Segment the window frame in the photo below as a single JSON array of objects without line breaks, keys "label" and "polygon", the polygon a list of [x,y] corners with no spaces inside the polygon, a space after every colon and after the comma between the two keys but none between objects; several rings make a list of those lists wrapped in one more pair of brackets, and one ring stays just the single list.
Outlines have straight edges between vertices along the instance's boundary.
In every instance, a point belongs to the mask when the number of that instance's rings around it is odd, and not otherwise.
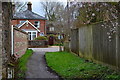
[{"label": "window frame", "polygon": [[[36,31],[25,31],[28,33],[31,33],[30,37],[31,38],[27,40],[34,40],[33,35],[34,32],[36,33],[36,37],[34,38],[38,38],[37,37],[38,32]],[[29,34],[28,35],[29,37]]]},{"label": "window frame", "polygon": [[[40,28],[40,21],[36,21],[34,21],[34,26],[36,27],[36,28]],[[36,24],[36,22],[37,22],[37,27],[35,26]]]}]

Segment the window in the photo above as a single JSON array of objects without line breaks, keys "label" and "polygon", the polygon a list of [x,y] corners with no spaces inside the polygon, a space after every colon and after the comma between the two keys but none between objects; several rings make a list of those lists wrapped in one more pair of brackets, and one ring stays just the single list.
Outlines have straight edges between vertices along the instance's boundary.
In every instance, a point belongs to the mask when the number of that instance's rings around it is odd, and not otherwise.
[{"label": "window", "polygon": [[40,26],[40,21],[35,21],[34,24],[35,27],[39,28]]},{"label": "window", "polygon": [[28,39],[31,40],[31,32],[28,32]]},{"label": "window", "polygon": [[40,36],[44,36],[44,33],[42,32],[41,31]]},{"label": "window", "polygon": [[20,24],[26,22],[24,21],[20,21]]},{"label": "window", "polygon": [[37,36],[37,32],[28,32],[28,39],[30,40],[34,40]]},{"label": "window", "polygon": [[54,27],[50,27],[49,30],[50,31],[54,31]]},{"label": "window", "polygon": [[36,32],[33,32],[32,34],[32,38],[35,39],[36,37]]}]

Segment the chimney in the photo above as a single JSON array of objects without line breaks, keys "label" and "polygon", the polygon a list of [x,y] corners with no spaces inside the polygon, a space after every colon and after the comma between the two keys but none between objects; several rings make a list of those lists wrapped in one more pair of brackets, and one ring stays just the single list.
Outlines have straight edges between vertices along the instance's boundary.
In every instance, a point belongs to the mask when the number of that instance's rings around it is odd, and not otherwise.
[{"label": "chimney", "polygon": [[27,7],[28,5],[28,10],[32,11],[32,3],[30,2],[28,2]]}]

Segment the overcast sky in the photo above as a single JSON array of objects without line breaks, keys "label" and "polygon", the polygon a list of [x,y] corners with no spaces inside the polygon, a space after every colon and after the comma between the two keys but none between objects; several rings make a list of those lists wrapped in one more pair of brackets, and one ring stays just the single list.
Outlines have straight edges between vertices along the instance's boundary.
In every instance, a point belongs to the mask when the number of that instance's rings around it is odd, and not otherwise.
[{"label": "overcast sky", "polygon": [[[23,1],[28,1],[32,2],[32,11],[42,16],[46,15],[45,14],[40,2],[42,1],[40,0],[20,0]],[[59,1],[64,3],[65,6],[67,4],[67,0],[58,0]],[[57,0],[52,0],[54,1],[51,2],[55,1]],[[48,1],[49,0],[47,0],[47,1]]]}]

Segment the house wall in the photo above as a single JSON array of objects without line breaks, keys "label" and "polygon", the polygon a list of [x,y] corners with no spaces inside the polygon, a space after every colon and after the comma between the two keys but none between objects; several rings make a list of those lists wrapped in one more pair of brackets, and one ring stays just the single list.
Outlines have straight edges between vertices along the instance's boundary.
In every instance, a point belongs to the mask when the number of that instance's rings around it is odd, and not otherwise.
[{"label": "house wall", "polygon": [[[34,21],[40,21],[40,28],[38,28],[39,30],[45,34],[46,34],[46,28],[45,30],[46,26],[46,22],[45,21],[47,20],[27,20],[30,21],[33,25],[34,23]],[[12,24],[15,25],[20,24],[20,21],[24,20],[23,21],[26,19],[20,19],[18,20],[12,20]]]},{"label": "house wall", "polygon": [[24,32],[21,30],[14,27],[13,36],[14,34],[14,40],[13,38],[14,42],[14,54],[16,57],[17,58],[21,57],[25,52],[27,50],[28,46],[28,36],[26,32]]},{"label": "house wall", "polygon": [[20,26],[20,29],[31,30],[29,29],[33,30],[36,30],[32,25],[28,24],[28,27],[25,23],[21,28]]}]

